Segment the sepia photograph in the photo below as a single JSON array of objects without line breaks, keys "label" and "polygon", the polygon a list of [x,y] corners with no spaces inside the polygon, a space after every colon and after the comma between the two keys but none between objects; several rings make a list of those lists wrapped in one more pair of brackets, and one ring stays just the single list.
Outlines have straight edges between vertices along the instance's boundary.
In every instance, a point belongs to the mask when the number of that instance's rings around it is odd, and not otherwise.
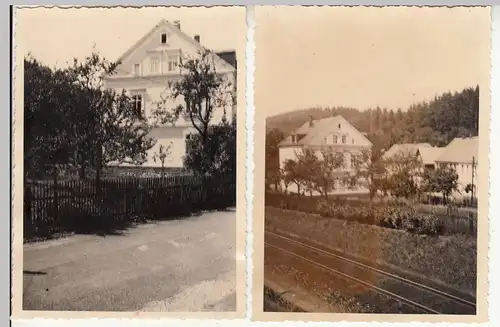
[{"label": "sepia photograph", "polygon": [[490,7],[299,7],[260,7],[256,8],[255,134],[254,263],[254,308],[257,320],[344,321],[482,321],[487,319],[487,243],[489,93]]},{"label": "sepia photograph", "polygon": [[49,317],[156,317],[170,316],[222,318],[243,317],[245,305],[245,218],[244,214],[245,142],[245,58],[246,24],[244,7],[38,7],[14,8],[15,68],[13,122],[14,138],[13,219],[13,316],[18,318]]}]

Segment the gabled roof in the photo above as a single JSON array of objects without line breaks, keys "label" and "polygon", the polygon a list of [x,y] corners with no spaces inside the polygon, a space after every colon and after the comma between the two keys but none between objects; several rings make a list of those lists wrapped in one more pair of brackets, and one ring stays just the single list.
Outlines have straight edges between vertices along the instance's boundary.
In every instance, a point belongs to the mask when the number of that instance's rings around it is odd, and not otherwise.
[{"label": "gabled roof", "polygon": [[[204,47],[198,42],[189,36],[181,30],[171,23],[165,19],[163,19],[153,27],[153,28],[134,44],[123,54],[118,58],[116,62],[121,62],[132,53],[152,35],[156,32],[162,27],[166,26],[185,40],[190,43],[198,50],[204,50]],[[214,57],[221,62],[222,65],[231,70],[235,70],[235,66],[225,60],[220,57],[214,51]]]},{"label": "gabled roof", "polygon": [[419,149],[419,153],[421,158],[424,165],[428,165],[435,164],[437,158],[441,155],[445,148],[443,147],[422,147],[420,148]]},{"label": "gabled roof", "polygon": [[[339,115],[334,116],[316,120],[308,121],[295,130],[281,142],[280,141],[279,146],[297,145],[318,146],[323,145],[322,140],[332,132],[332,127],[340,123],[347,125],[357,132],[361,138],[365,140],[367,144],[372,145],[372,142],[368,139],[345,119]],[[304,135],[304,137],[297,142],[293,143],[290,135]]]},{"label": "gabled roof", "polygon": [[441,154],[436,161],[440,162],[453,163],[463,163],[468,164],[472,163],[473,157],[477,163],[479,148],[479,139],[476,135],[476,137],[466,138],[455,138],[446,146],[444,150]]},{"label": "gabled roof", "polygon": [[411,155],[412,156],[417,155],[417,154],[421,149],[428,148],[432,148],[432,146],[428,143],[407,143],[403,144],[395,144],[392,146],[383,154],[382,159],[386,160],[391,158],[397,155],[407,156]]}]

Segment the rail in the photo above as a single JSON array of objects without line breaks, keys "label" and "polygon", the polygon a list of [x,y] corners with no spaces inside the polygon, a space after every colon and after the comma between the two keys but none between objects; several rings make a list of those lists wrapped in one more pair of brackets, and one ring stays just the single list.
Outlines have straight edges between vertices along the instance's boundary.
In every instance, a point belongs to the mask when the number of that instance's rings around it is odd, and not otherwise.
[{"label": "rail", "polygon": [[[272,232],[266,230],[266,237],[265,244],[289,255],[293,256],[329,272],[366,287],[378,293],[399,301],[416,308],[425,313],[438,314],[475,314],[476,310],[476,305],[472,300],[466,299],[462,296],[449,293],[452,291],[445,291],[395,274],[365,263],[350,258],[345,255],[328,250],[322,249],[289,237]],[[379,286],[373,284],[351,274],[345,272],[328,262],[331,258],[338,263],[344,263],[337,266],[350,266],[362,270],[371,272],[382,276],[388,278],[405,287],[408,292],[403,295]],[[427,303],[422,303],[422,299],[433,300],[438,301],[427,301],[436,304],[439,308],[432,307]],[[413,293],[413,299],[409,299],[407,295]],[[327,261],[327,263],[321,263],[317,261]],[[428,297],[434,295],[434,299]]]}]

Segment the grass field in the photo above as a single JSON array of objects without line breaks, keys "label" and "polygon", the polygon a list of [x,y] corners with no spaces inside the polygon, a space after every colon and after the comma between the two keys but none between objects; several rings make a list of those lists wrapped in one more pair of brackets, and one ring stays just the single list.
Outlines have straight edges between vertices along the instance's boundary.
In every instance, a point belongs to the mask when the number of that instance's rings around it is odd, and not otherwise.
[{"label": "grass field", "polygon": [[425,276],[437,282],[443,283],[467,293],[475,294],[476,289],[477,251],[476,237],[458,234],[454,235],[431,236],[411,234],[404,231],[384,228],[372,225],[362,224],[304,213],[279,209],[266,206],[265,217],[265,223],[266,229],[290,233],[309,240],[356,255],[393,266]]}]

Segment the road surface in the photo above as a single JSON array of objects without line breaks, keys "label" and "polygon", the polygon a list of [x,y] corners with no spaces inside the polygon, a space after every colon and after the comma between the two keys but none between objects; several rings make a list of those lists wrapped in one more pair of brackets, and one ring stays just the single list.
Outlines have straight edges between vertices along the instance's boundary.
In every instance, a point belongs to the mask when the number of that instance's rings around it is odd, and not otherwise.
[{"label": "road surface", "polygon": [[150,223],[131,228],[122,235],[105,236],[79,235],[52,241],[24,245],[23,290],[23,310],[89,311],[148,311],[152,312],[177,311],[236,311],[236,213],[233,209],[228,211],[205,213],[200,216],[180,220]]}]

